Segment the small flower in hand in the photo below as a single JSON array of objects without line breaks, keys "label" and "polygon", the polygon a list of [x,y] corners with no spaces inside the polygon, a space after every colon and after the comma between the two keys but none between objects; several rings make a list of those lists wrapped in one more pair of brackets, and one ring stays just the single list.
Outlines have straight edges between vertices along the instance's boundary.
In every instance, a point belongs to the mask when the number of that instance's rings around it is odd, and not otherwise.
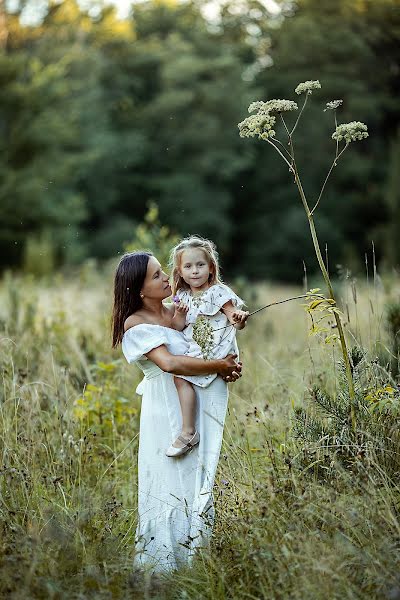
[{"label": "small flower in hand", "polygon": [[175,304],[179,304],[180,303],[180,299],[179,296],[175,295],[174,297],[173,295],[173,301]]},{"label": "small flower in hand", "polygon": [[188,305],[187,305],[180,301],[178,305],[177,303],[175,306],[175,311],[179,314],[185,314],[187,313],[189,309]]}]

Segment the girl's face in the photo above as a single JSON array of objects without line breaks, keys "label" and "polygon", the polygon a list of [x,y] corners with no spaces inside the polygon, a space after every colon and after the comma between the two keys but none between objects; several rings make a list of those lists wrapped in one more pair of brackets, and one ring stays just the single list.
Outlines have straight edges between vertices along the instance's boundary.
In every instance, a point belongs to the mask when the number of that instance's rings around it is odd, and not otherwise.
[{"label": "girl's face", "polygon": [[146,275],[141,291],[145,298],[146,299],[161,300],[170,296],[172,292],[169,282],[168,275],[163,271],[159,262],[154,256],[150,256],[148,263]]},{"label": "girl's face", "polygon": [[211,271],[206,255],[202,249],[198,248],[188,248],[182,252],[179,272],[181,276],[191,289],[196,291],[200,291],[208,288],[208,282]]}]

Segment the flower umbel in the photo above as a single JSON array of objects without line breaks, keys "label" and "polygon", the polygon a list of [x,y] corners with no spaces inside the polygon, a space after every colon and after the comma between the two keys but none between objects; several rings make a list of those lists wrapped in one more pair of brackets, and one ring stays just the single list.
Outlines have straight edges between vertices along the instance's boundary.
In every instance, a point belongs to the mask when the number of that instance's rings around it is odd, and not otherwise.
[{"label": "flower umbel", "polygon": [[338,100],[334,100],[327,103],[326,102],[326,107],[324,110],[325,113],[328,110],[334,110],[336,109],[343,104],[343,100],[339,99]]},{"label": "flower umbel", "polygon": [[361,140],[368,137],[367,126],[363,123],[358,121],[354,121],[349,123],[339,125],[336,130],[332,135],[332,139],[333,139],[339,142],[343,140],[348,144],[353,141]]},{"label": "flower umbel", "polygon": [[214,341],[213,329],[209,319],[203,315],[199,315],[196,320],[193,327],[193,339],[201,348],[204,359],[209,359],[211,355],[213,349]]},{"label": "flower umbel", "polygon": [[268,114],[259,114],[248,117],[238,124],[239,132],[240,137],[253,137],[258,136],[259,139],[266,140],[275,136],[275,132],[273,128],[276,120],[275,117]]},{"label": "flower umbel", "polygon": [[308,94],[312,94],[312,90],[321,88],[321,84],[320,84],[319,80],[311,80],[299,84],[295,89],[295,93],[300,94],[305,92]]},{"label": "flower umbel", "polygon": [[291,111],[299,109],[297,103],[289,100],[281,99],[274,99],[266,102],[258,101],[251,103],[248,109],[249,113],[257,110],[259,115],[273,114],[278,113]]}]

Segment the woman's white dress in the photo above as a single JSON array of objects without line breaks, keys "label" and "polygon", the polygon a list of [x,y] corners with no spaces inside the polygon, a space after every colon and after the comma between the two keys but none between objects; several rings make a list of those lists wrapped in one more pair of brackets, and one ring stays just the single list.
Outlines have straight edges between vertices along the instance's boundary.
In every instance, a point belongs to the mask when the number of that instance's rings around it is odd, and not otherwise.
[{"label": "woman's white dress", "polygon": [[209,543],[214,517],[212,490],[221,447],[228,396],[227,384],[217,375],[206,376],[184,377],[194,383],[197,400],[196,428],[200,434],[200,444],[191,451],[179,458],[168,458],[164,452],[181,431],[181,411],[173,375],[164,372],[144,355],[154,348],[164,344],[173,355],[186,354],[191,343],[181,333],[163,326],[150,324],[139,324],[127,330],[122,341],[122,349],[128,363],[134,363],[144,372],[144,379],[136,390],[142,397],[138,462],[138,523],[136,533],[136,547],[135,564],[142,566],[149,565],[155,571],[170,571],[191,563],[196,548],[204,547]]}]

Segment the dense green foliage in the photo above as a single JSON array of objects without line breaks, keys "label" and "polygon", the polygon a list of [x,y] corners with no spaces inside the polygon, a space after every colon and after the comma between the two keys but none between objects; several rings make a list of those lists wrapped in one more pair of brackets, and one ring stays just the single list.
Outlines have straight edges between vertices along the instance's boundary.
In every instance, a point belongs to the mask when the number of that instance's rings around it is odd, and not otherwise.
[{"label": "dense green foliage", "polygon": [[360,120],[368,124],[370,138],[350,150],[332,177],[318,213],[317,226],[322,246],[327,243],[332,266],[339,262],[358,268],[373,238],[378,250],[378,259],[395,266],[400,260],[397,237],[399,223],[399,121],[398,91],[400,14],[397,0],[303,0],[281,3],[282,13],[273,15],[258,1],[231,2],[223,7],[219,24],[210,24],[204,17],[202,0],[180,4],[154,1],[135,4],[131,19],[120,21],[108,6],[91,18],[71,0],[52,5],[39,26],[22,27],[17,14],[0,14],[0,82],[2,89],[0,104],[0,252],[2,266],[30,264],[33,248],[41,248],[59,262],[79,262],[88,255],[103,258],[114,255],[133,237],[150,201],[158,204],[162,221],[180,235],[196,232],[213,238],[221,251],[225,273],[241,273],[250,277],[301,280],[304,259],[310,272],[316,267],[306,219],[287,169],[266,144],[239,139],[237,127],[252,100],[293,97],[296,84],[307,79],[321,79],[322,90],[314,94],[298,133],[296,148],[308,198],[316,197],[334,154],[332,114],[322,111],[326,101],[343,97],[339,121]]}]

